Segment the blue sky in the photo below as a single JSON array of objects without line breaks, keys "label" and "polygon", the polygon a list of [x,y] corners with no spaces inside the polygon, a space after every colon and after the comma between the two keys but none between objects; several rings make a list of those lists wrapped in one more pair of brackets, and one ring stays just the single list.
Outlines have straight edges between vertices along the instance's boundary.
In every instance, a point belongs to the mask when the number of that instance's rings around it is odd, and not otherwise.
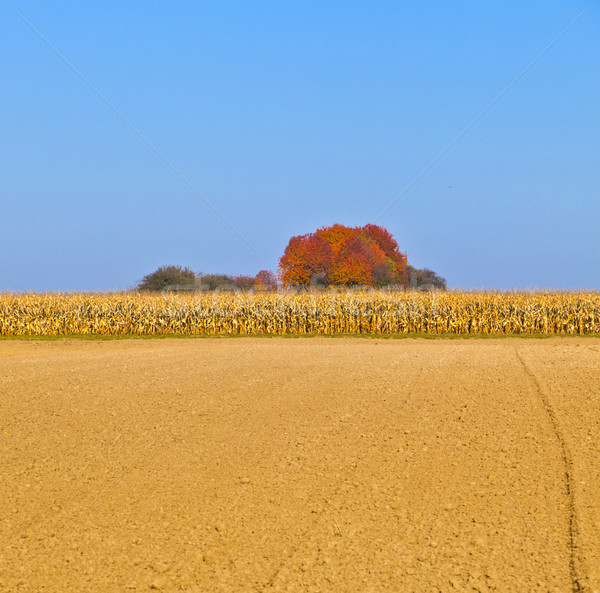
[{"label": "blue sky", "polygon": [[[105,2],[64,2],[4,1],[0,9],[1,84],[0,99],[0,197],[2,209],[0,241],[0,290],[107,290],[127,288],[160,265],[179,264],[200,272],[250,274],[275,267],[290,237],[336,222],[353,226],[373,222],[390,229],[414,266],[432,268],[458,288],[600,288],[600,5],[590,1],[452,2],[324,1],[282,2]],[[582,17],[404,194],[404,189],[584,10]],[[159,157],[15,12],[21,13],[160,153]]]}]

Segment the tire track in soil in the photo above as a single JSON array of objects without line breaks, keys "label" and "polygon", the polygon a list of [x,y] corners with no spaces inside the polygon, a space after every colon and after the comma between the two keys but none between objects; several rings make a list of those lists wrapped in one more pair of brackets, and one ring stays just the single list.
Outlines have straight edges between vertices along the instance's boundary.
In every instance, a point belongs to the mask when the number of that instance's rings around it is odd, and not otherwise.
[{"label": "tire track in soil", "polygon": [[536,376],[522,358],[517,348],[515,348],[515,354],[524,371],[534,384],[539,398],[547,415],[560,447],[565,469],[564,473],[566,498],[569,515],[568,527],[569,535],[569,568],[573,593],[589,593],[583,560],[577,555],[577,542],[579,538],[578,522],[575,504],[573,476],[573,461],[567,444],[562,432],[557,418],[548,396],[543,389]]}]

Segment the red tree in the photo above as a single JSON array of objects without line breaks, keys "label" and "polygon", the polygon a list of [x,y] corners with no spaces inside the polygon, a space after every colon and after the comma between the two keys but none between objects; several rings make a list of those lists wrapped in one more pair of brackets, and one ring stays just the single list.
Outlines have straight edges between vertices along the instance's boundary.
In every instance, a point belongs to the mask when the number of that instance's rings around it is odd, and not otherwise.
[{"label": "red tree", "polygon": [[384,228],[370,224],[363,227],[346,227],[338,223],[329,227],[320,228],[316,232],[292,238],[279,261],[279,273],[282,283],[286,286],[307,286],[316,275],[327,285],[341,285],[350,286],[357,285],[380,286],[394,283],[407,284],[406,255],[398,251],[398,245],[391,234]]},{"label": "red tree", "polygon": [[307,286],[313,277],[319,274],[326,274],[331,267],[333,256],[332,248],[325,238],[314,233],[301,236],[292,237],[279,261],[280,277],[285,286]]},{"label": "red tree", "polygon": [[262,270],[257,273],[255,278],[255,282],[254,286],[263,290],[273,290],[277,288],[277,278],[275,274],[271,271],[267,270]]}]

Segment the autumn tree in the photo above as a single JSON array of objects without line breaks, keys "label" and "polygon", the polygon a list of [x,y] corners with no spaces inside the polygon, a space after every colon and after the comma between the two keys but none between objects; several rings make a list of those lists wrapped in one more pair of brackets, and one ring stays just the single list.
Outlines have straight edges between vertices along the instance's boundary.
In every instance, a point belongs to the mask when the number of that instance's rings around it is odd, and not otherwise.
[{"label": "autumn tree", "polygon": [[399,251],[397,242],[385,228],[370,224],[363,227],[348,227],[338,224],[328,227],[319,228],[316,232],[291,238],[279,262],[279,276],[285,286],[308,286],[313,278],[319,277],[326,286],[336,285],[347,286],[365,285],[370,286],[383,286],[391,284],[399,284],[406,286],[408,281],[406,256]]},{"label": "autumn tree", "polygon": [[272,271],[268,270],[260,270],[255,277],[254,287],[263,290],[273,290],[277,289],[278,284],[276,275]]},{"label": "autumn tree", "polygon": [[301,236],[292,237],[279,261],[280,279],[285,286],[308,286],[312,277],[319,274],[328,274],[331,268],[333,259],[333,250],[327,239],[315,233],[311,233]]}]

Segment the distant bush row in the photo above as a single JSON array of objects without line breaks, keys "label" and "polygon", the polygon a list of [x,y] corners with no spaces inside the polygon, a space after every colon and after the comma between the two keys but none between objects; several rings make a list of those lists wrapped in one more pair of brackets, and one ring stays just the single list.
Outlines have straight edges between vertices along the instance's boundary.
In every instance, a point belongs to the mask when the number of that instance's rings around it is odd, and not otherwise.
[{"label": "distant bush row", "polygon": [[[265,291],[276,291],[281,287],[275,274],[268,270],[262,270],[254,276],[243,275],[235,276],[224,274],[213,274],[195,273],[190,268],[173,265],[159,267],[156,271],[147,275],[137,284],[136,289],[142,291],[216,291],[231,290],[248,291],[252,290]],[[446,290],[446,280],[428,269],[417,269],[407,264],[406,269],[408,274],[410,288],[418,290]],[[322,283],[319,275],[315,275],[309,286],[316,289],[327,287]],[[404,285],[393,285],[399,289],[405,289]]]},{"label": "distant bush row", "polygon": [[228,289],[249,290],[253,289],[276,290],[278,286],[277,278],[273,272],[266,270],[262,270],[255,276],[232,276],[224,274],[206,274],[193,272],[190,268],[173,265],[159,267],[155,272],[145,276],[137,285],[136,289],[145,291],[182,290],[199,290],[212,291],[220,289]]}]

